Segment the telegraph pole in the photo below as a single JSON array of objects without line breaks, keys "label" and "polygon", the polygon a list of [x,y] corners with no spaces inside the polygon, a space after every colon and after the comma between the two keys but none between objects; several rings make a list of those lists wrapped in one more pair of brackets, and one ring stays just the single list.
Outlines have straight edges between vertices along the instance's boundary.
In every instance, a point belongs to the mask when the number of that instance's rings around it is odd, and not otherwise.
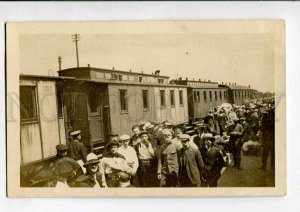
[{"label": "telegraph pole", "polygon": [[72,41],[75,42],[76,50],[77,62],[77,66],[79,69],[79,62],[78,47],[78,42],[80,39],[80,35],[79,34],[76,34],[72,35]]},{"label": "telegraph pole", "polygon": [[59,66],[59,71],[61,71],[62,58],[59,54],[58,60]]}]

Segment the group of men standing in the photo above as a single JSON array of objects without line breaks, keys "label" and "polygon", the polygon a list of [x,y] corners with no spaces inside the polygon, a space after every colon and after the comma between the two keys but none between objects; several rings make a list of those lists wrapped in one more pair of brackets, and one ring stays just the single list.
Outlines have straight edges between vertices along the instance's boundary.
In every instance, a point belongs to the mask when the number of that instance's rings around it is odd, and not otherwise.
[{"label": "group of men standing", "polygon": [[[221,175],[221,170],[226,164],[226,153],[232,152],[234,161],[234,165],[237,169],[241,169],[241,150],[244,142],[256,136],[261,122],[264,139],[263,151],[262,168],[266,168],[266,162],[270,149],[273,159],[274,137],[274,123],[269,120],[274,120],[274,114],[271,109],[261,113],[260,118],[255,108],[241,107],[234,107],[228,111],[219,108],[211,111],[205,119],[194,123],[192,127],[188,126],[175,126],[167,121],[162,123],[152,122],[143,123],[132,127],[133,136],[124,134],[119,137],[116,133],[110,132],[110,139],[105,147],[101,160],[93,153],[87,154],[86,148],[81,141],[81,134],[79,130],[71,133],[72,140],[65,145],[61,144],[57,146],[57,158],[50,166],[52,179],[55,183],[46,184],[52,186],[85,187],[101,188],[106,187],[217,187],[217,183]],[[50,182],[49,177],[46,182]]]}]

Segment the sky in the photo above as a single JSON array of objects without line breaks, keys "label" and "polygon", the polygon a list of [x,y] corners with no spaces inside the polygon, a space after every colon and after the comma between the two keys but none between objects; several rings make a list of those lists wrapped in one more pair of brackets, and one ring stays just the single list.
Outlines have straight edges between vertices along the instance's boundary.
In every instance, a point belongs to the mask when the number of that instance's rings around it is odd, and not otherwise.
[{"label": "sky", "polygon": [[[263,92],[269,91],[274,92],[274,34],[266,33],[188,33],[183,34],[169,33],[161,33],[157,34],[153,33],[131,33],[88,34],[80,33],[80,40],[78,44],[79,52],[79,62],[81,67],[87,66],[89,63],[91,67],[114,69],[120,70],[149,73],[150,74],[156,70],[161,70],[160,74],[168,76],[172,79],[179,77],[198,80],[198,79],[215,81],[221,83],[236,83],[239,85],[245,85]],[[20,54],[20,73],[26,74],[47,75],[57,75],[58,65],[58,56],[62,56],[62,69],[76,67],[76,56],[75,45],[71,38],[71,34],[60,34],[55,34],[23,34],[19,36]]]}]

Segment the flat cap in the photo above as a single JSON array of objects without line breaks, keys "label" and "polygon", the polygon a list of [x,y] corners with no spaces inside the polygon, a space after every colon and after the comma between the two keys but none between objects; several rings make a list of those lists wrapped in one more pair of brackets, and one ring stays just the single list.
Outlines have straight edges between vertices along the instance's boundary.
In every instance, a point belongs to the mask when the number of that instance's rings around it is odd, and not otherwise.
[{"label": "flat cap", "polygon": [[71,136],[74,136],[80,134],[82,132],[80,130],[76,130],[76,131],[71,132]]},{"label": "flat cap", "polygon": [[126,134],[124,134],[120,136],[120,140],[126,140],[130,139],[130,136]]},{"label": "flat cap", "polygon": [[67,146],[63,144],[60,144],[56,146],[56,150],[59,151],[65,151],[69,148]]},{"label": "flat cap", "polygon": [[144,129],[147,129],[145,130],[153,128],[155,126],[149,122],[148,122],[144,125]]},{"label": "flat cap", "polygon": [[187,134],[181,134],[179,137],[180,140],[189,140],[190,138],[191,137]]}]

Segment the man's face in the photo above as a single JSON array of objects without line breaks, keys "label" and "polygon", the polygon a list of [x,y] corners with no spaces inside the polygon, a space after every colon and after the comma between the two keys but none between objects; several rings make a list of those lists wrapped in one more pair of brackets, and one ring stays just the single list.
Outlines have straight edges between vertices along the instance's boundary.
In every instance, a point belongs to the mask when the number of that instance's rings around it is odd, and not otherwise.
[{"label": "man's face", "polygon": [[87,171],[90,173],[95,174],[98,170],[98,163],[93,163],[95,164],[91,164],[87,166]]},{"label": "man's face", "polygon": [[212,143],[209,139],[205,139],[204,143],[207,150],[208,149],[210,148]]},{"label": "man's face", "polygon": [[136,127],[136,128],[133,129],[134,134],[137,135],[140,133],[140,129]]},{"label": "man's face", "polygon": [[172,139],[172,135],[171,132],[165,132],[164,135],[165,141],[168,143],[170,143]]},{"label": "man's face", "polygon": [[189,146],[189,140],[181,140],[181,141],[183,148],[187,149]]},{"label": "man's face", "polygon": [[81,135],[80,133],[77,137],[78,140],[81,140]]},{"label": "man's face", "polygon": [[126,147],[129,145],[130,139],[125,139],[127,140],[122,140],[123,145]]},{"label": "man's face", "polygon": [[148,135],[147,134],[143,134],[142,136],[141,134],[141,139],[143,142],[148,141]]},{"label": "man's face", "polygon": [[112,145],[114,146],[111,146],[110,152],[113,154],[117,153],[118,147],[116,145]]},{"label": "man's face", "polygon": [[175,133],[176,138],[180,138],[178,137],[182,134],[182,130],[181,129],[177,129],[176,128]]},{"label": "man's face", "polygon": [[111,136],[111,141],[118,141],[118,136]]}]

